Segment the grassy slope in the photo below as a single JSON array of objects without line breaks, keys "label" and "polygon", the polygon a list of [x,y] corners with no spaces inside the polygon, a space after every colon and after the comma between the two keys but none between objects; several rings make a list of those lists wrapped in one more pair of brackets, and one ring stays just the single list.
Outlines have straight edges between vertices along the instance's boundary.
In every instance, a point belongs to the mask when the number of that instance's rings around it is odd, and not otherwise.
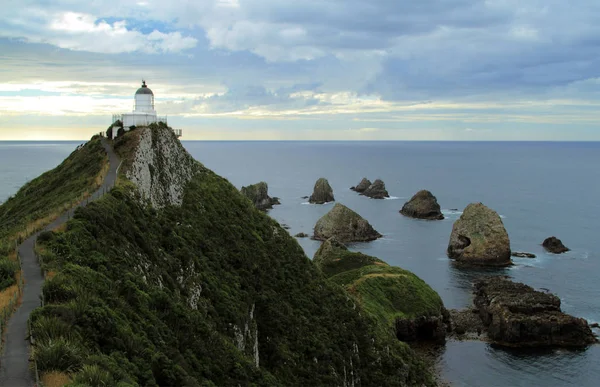
[{"label": "grassy slope", "polygon": [[[203,170],[187,187],[183,205],[158,211],[140,205],[124,186],[78,212],[65,231],[55,232],[46,242],[46,265],[59,273],[43,288],[47,305],[32,316],[38,347],[35,352],[41,371],[71,371],[76,381],[100,379],[111,385],[218,385],[279,385],[292,386],[341,385],[353,369],[364,386],[432,384],[429,373],[408,347],[389,336],[376,332],[370,320],[361,317],[353,302],[341,288],[324,278],[293,239],[274,221],[254,208],[230,183],[207,170]],[[247,324],[258,329],[260,368],[255,367],[248,351],[239,351],[234,344],[234,327]],[[199,284],[201,288],[196,310],[190,306],[190,297]],[[254,321],[248,318],[254,305]]]},{"label": "grassy slope", "polygon": [[344,246],[332,240],[325,241],[315,255],[314,261],[324,274],[333,282],[347,289],[358,301],[369,315],[376,319],[383,330],[393,327],[397,318],[414,318],[420,316],[439,316],[444,305],[438,294],[427,283],[411,272],[397,267],[393,267],[375,257],[370,256],[357,252],[351,252]]},{"label": "grassy slope", "polygon": [[100,137],[94,137],[80,149],[75,151],[58,166],[24,185],[19,191],[0,206],[0,290],[11,285],[10,275],[2,269],[4,262],[10,255],[14,255],[15,243],[19,238],[24,238],[50,222],[68,208],[83,198],[84,194],[93,192],[102,182],[102,172],[106,172],[108,164],[108,159],[100,141]]}]

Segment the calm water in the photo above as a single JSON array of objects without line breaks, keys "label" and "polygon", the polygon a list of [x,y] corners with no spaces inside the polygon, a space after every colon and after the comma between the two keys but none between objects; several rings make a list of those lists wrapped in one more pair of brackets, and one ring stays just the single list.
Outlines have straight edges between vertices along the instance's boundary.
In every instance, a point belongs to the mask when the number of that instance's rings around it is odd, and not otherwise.
[{"label": "calm water", "polygon": [[[269,183],[269,195],[280,197],[282,204],[269,212],[272,217],[290,226],[290,233],[306,232],[310,234],[315,223],[332,205],[308,205],[302,196],[309,195],[317,178],[326,177],[332,185],[336,199],[364,216],[385,238],[351,247],[415,272],[439,292],[447,308],[464,308],[471,304],[471,282],[480,275],[504,274],[535,287],[548,288],[562,299],[563,310],[594,322],[600,321],[600,248],[597,243],[600,230],[600,143],[473,143],[393,142],[187,142],[183,144],[194,157],[238,187],[263,180]],[[596,345],[584,351],[549,351],[536,353],[498,349],[481,342],[448,342],[440,361],[444,376],[456,386],[596,386],[600,384],[600,346]],[[512,250],[536,253],[537,259],[515,259],[515,267],[490,271],[470,271],[455,268],[444,254],[453,222],[468,203],[481,201],[500,213],[510,236]],[[62,161],[79,143],[0,143],[0,201],[14,193],[23,183]],[[418,221],[401,216],[398,212],[402,204],[420,189],[428,189],[436,195],[447,217],[444,221]],[[388,200],[370,200],[347,189],[363,177],[383,179],[392,198]],[[550,235],[558,236],[572,251],[560,256],[547,255],[539,244]],[[308,256],[312,256],[320,244],[309,239],[299,239]]]}]

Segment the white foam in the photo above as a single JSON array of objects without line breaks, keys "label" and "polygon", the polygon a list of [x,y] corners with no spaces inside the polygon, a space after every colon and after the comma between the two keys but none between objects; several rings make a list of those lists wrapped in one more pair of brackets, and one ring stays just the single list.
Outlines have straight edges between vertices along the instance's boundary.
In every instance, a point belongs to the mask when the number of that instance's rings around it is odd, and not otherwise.
[{"label": "white foam", "polygon": [[443,215],[448,215],[448,216],[452,215],[457,215],[459,216],[463,214],[463,211],[453,210],[446,209],[442,209],[441,211]]},{"label": "white foam", "polygon": [[383,199],[388,200],[392,200],[405,199],[405,197],[399,197],[391,196]]}]

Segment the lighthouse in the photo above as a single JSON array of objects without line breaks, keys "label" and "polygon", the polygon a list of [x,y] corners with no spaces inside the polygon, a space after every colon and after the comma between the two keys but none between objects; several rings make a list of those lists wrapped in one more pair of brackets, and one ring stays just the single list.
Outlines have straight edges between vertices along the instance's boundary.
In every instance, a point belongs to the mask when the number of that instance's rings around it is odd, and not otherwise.
[{"label": "lighthouse", "polygon": [[[121,129],[126,132],[136,127],[144,127],[153,123],[157,123],[161,122],[167,125],[167,116],[161,117],[157,116],[155,108],[154,93],[147,85],[145,80],[142,80],[142,85],[137,90],[134,95],[134,109],[132,112],[123,114],[115,114],[112,118],[114,136]],[[179,138],[182,134],[182,129],[172,129]]]}]

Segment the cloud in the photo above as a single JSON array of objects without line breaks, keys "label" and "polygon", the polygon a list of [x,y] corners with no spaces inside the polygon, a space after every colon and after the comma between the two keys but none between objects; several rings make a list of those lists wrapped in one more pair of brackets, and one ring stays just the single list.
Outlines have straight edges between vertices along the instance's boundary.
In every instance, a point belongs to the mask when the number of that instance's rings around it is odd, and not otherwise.
[{"label": "cloud", "polygon": [[4,29],[0,24],[0,36],[20,39],[32,43],[46,43],[65,49],[99,53],[114,54],[136,52],[153,53],[167,53],[180,52],[195,47],[198,41],[194,37],[182,35],[179,31],[164,33],[155,29],[146,34],[139,31],[127,28],[127,20],[120,20],[109,23],[91,14],[67,11],[63,12],[50,12],[40,9],[33,9],[26,12],[18,11],[18,16],[14,19],[7,18],[3,19]]}]

